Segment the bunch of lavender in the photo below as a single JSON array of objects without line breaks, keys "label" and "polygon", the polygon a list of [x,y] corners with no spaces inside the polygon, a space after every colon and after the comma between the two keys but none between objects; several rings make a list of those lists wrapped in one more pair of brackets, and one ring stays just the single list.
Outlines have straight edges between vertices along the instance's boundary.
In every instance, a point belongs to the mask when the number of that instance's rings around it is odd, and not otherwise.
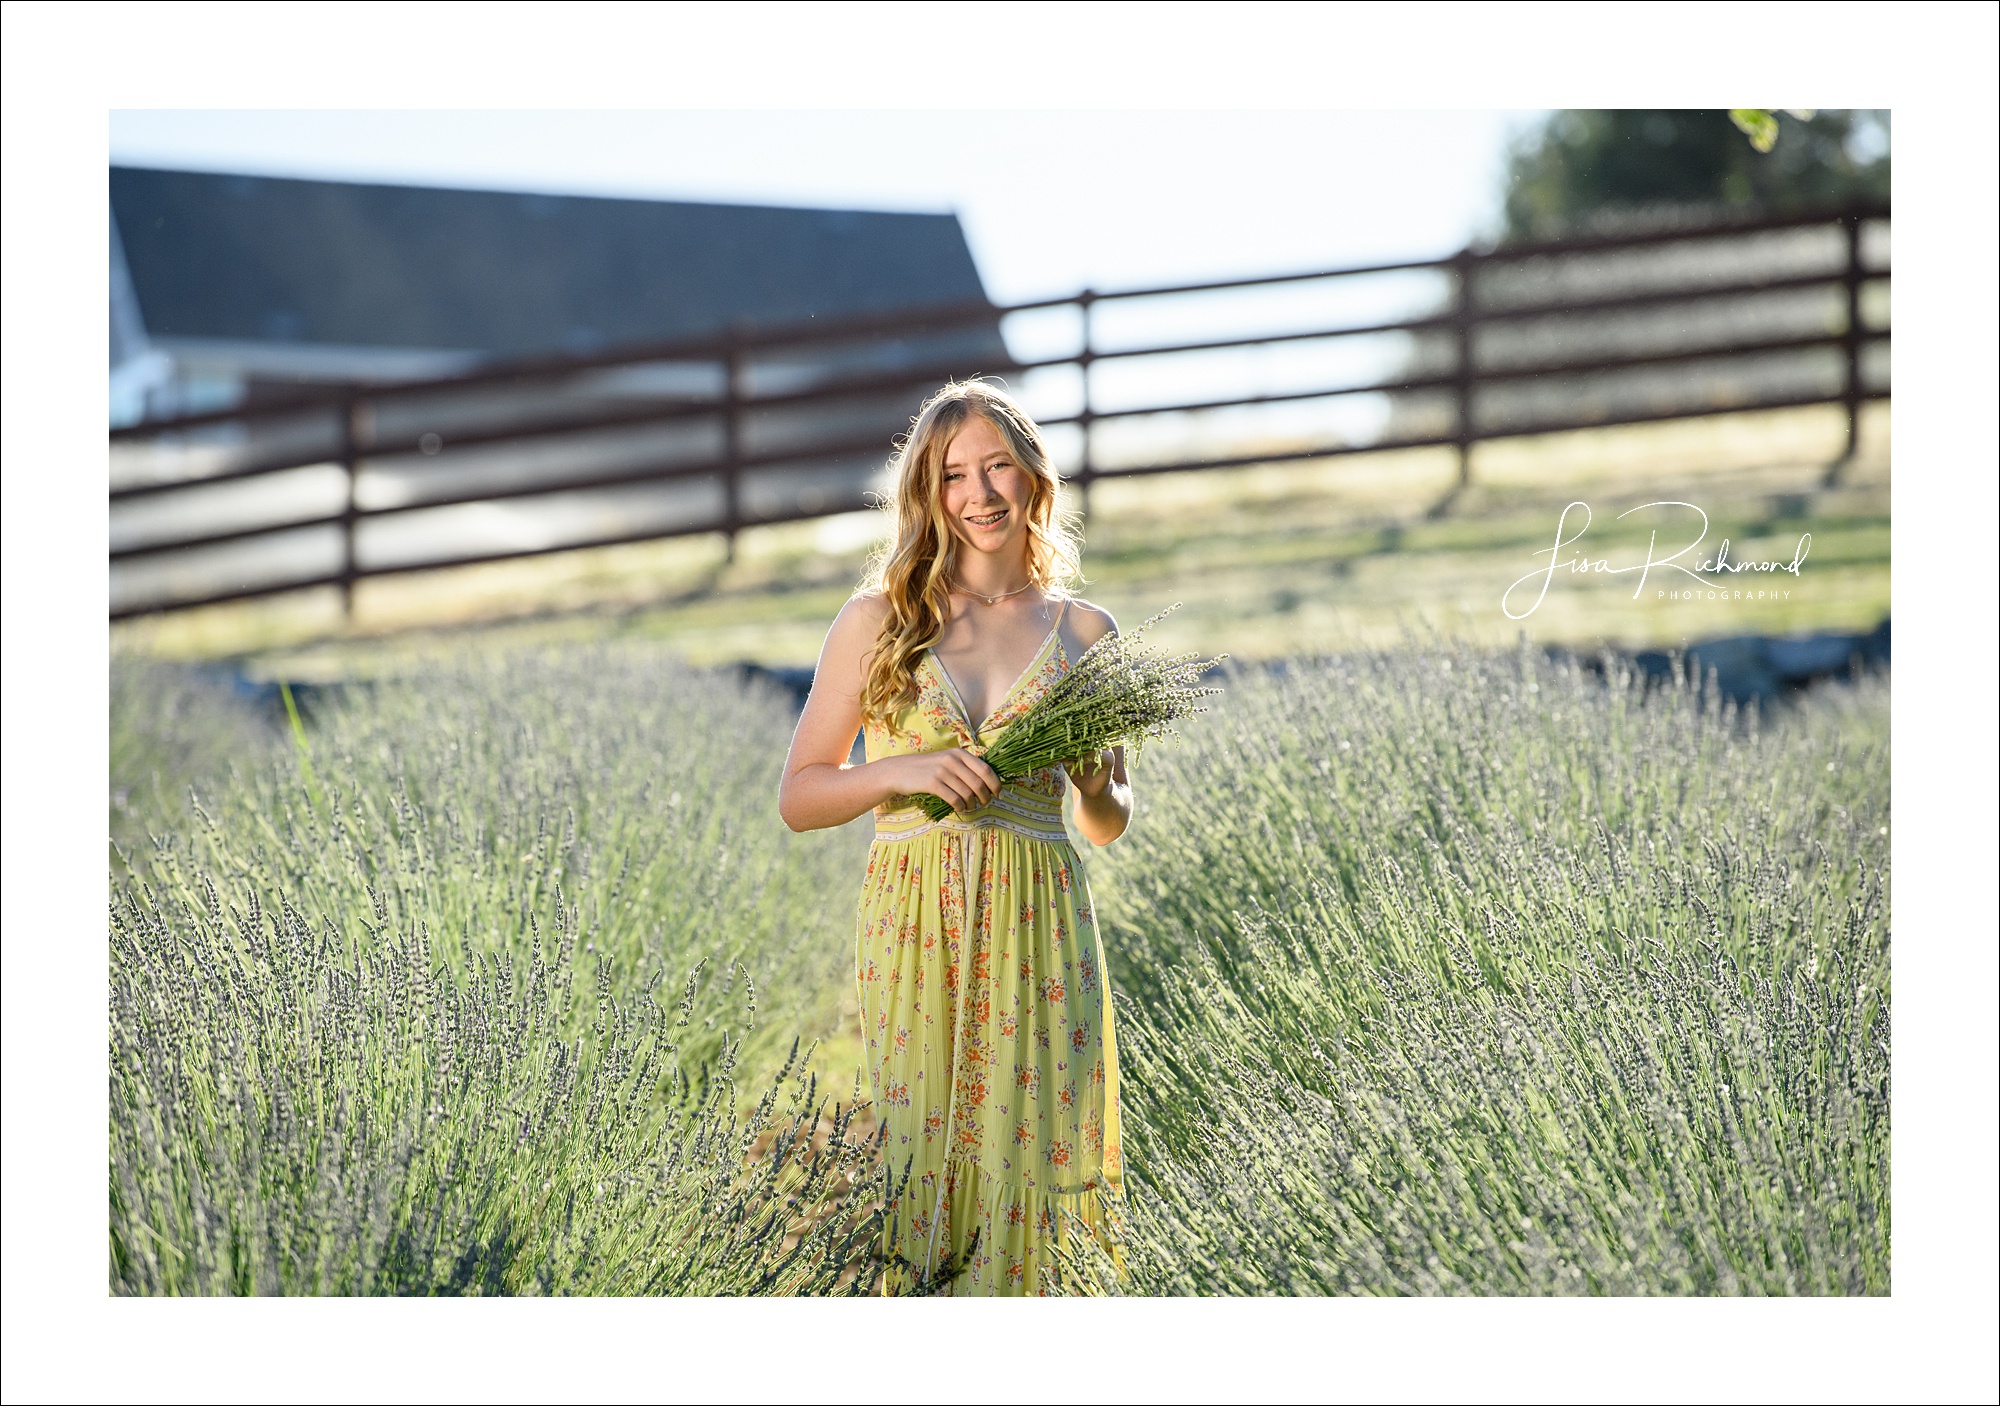
[{"label": "bunch of lavender", "polygon": [[[1144,633],[1179,604],[1149,618],[1129,634],[1107,634],[1090,647],[1031,707],[1007,726],[982,756],[1006,783],[1041,769],[1120,745],[1141,746],[1145,740],[1173,736],[1172,723],[1207,709],[1198,700],[1222,691],[1199,683],[1204,670],[1228,656],[1202,663],[1194,653],[1170,656],[1142,644]],[[924,792],[914,798],[931,820],[942,820],[953,812],[948,801]]]}]

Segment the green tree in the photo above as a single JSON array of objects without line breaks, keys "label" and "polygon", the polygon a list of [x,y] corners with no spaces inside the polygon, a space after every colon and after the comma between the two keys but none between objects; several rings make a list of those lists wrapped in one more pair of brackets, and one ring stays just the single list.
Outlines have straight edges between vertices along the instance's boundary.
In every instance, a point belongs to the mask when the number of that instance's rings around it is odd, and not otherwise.
[{"label": "green tree", "polygon": [[1776,124],[1775,135],[1759,122],[1755,140],[1729,110],[1559,110],[1516,143],[1509,159],[1503,240],[1510,243],[1549,237],[1656,212],[1728,209],[1777,213],[1831,207],[1855,200],[1887,201],[1890,187],[1889,120],[1887,111],[1825,110],[1803,113],[1743,109]]}]

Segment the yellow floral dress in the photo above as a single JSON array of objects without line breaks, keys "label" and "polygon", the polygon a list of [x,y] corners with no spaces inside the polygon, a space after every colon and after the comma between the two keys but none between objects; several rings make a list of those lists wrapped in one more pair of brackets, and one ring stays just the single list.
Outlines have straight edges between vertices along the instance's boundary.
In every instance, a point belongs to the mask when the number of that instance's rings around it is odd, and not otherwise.
[{"label": "yellow floral dress", "polygon": [[[879,806],[857,922],[857,978],[868,1065],[877,1107],[887,1126],[886,1156],[900,1185],[889,1206],[887,1293],[923,1286],[956,1294],[1041,1293],[1059,1281],[1055,1247],[1085,1233],[1112,1250],[1111,1205],[1120,1188],[1117,1064],[1105,967],[1082,866],[1062,823],[1063,772],[1053,767],[1005,785],[994,801],[976,812],[933,822],[905,796]],[[950,676],[928,651],[915,671],[918,697],[887,724],[870,723],[864,732],[867,759],[963,746],[978,753],[1070,666],[1054,628],[1036,656],[975,735]]]}]

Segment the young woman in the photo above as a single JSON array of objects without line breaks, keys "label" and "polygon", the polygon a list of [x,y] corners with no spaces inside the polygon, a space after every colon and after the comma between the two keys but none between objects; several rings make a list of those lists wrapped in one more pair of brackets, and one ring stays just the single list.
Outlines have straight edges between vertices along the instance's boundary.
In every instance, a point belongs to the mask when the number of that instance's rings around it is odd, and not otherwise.
[{"label": "young woman", "polygon": [[[876,829],[857,915],[857,976],[869,1071],[898,1187],[892,1199],[887,1289],[999,1294],[1042,1292],[1074,1235],[1111,1246],[1110,1209],[1120,1178],[1117,1066],[1105,966],[1081,865],[1063,827],[1064,780],[1075,788],[1074,825],[1096,846],[1123,834],[1133,803],[1121,748],[1003,784],[979,754],[1091,644],[1116,625],[1107,613],[1067,593],[1078,572],[1077,542],[1057,508],[1057,481],[1038,428],[1009,395],[980,381],[948,384],[925,403],[895,460],[895,534],[830,629],[784,770],[779,811],[794,831],[837,826],[873,809]],[[910,798],[928,791],[952,803],[954,816],[933,824]],[[865,733],[865,764],[846,763],[857,731]]]}]

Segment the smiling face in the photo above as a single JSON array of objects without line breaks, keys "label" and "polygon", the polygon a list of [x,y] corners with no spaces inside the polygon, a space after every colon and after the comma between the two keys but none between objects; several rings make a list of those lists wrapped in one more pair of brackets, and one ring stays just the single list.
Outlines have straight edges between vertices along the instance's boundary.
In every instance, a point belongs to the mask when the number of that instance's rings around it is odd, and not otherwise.
[{"label": "smiling face", "polygon": [[980,414],[971,415],[947,445],[942,465],[940,502],[953,532],[971,550],[1003,559],[1010,553],[1019,555],[1025,565],[1028,530],[1028,513],[1033,493],[1032,473],[1020,464],[997,426]]}]

